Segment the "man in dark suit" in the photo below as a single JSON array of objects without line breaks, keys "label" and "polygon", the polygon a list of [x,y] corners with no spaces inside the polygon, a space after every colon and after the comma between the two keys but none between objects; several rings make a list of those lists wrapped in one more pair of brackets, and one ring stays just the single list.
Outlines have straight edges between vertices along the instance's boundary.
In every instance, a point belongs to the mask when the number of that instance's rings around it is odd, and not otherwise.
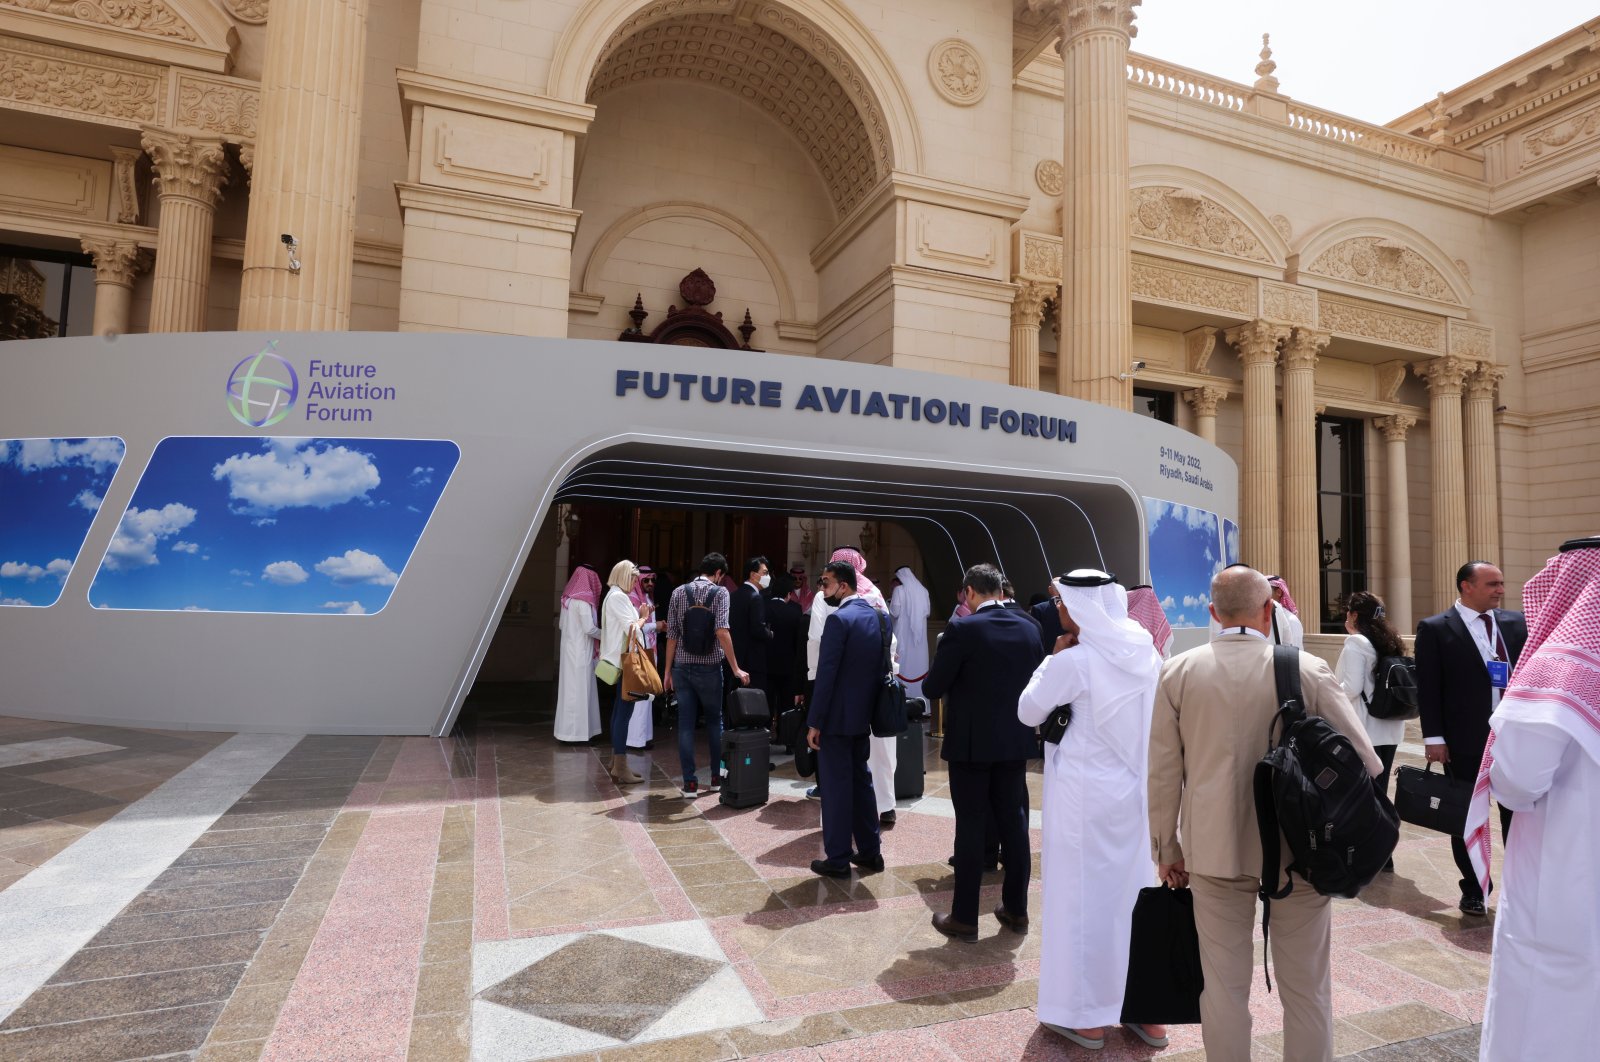
[{"label": "man in dark suit", "polygon": [[845,878],[853,864],[865,871],[883,871],[878,815],[868,763],[871,718],[885,674],[881,625],[889,619],[856,593],[857,575],[849,561],[829,562],[822,577],[821,594],[838,609],[827,617],[821,637],[815,683],[807,718],[809,746],[818,752],[818,782],[827,797],[822,802],[824,858],[812,861],[811,870],[820,875]]},{"label": "man in dark suit", "polygon": [[798,691],[798,680],[805,670],[805,642],[804,615],[798,602],[787,599],[794,587],[791,575],[780,572],[772,576],[771,591],[765,603],[767,625],[773,634],[767,653],[766,691],[775,732],[781,715],[793,707]]},{"label": "man in dark suit", "polygon": [[956,818],[955,890],[950,915],[934,914],[933,925],[939,932],[968,942],[978,939],[978,903],[986,836],[992,828],[1002,849],[1005,869],[1001,903],[993,913],[1002,924],[1018,932],[1027,931],[1027,892],[1031,868],[1025,762],[1039,753],[1034,730],[1019,721],[1016,708],[1020,695],[1043,657],[1038,624],[1026,611],[1004,605],[1001,575],[992,565],[979,564],[966,571],[964,585],[973,615],[953,620],[945,630],[923,688],[928,695],[945,700],[945,732],[942,757],[948,764],[950,792]]},{"label": "man in dark suit", "polygon": [[[1457,573],[1458,600],[1450,609],[1419,622],[1415,646],[1421,728],[1429,761],[1441,763],[1451,777],[1475,783],[1489,732],[1489,718],[1500,699],[1510,671],[1516,665],[1527,637],[1523,614],[1498,608],[1506,590],[1502,570],[1484,560],[1463,564]],[[1453,855],[1462,875],[1460,909],[1470,916],[1486,915],[1485,898],[1462,837],[1451,837]],[[1502,840],[1509,830],[1513,812],[1501,806]]]},{"label": "man in dark suit", "polygon": [[[758,556],[745,561],[744,582],[732,593],[729,614],[729,630],[737,659],[750,674],[749,688],[766,690],[767,644],[774,637],[767,621],[763,591],[771,580],[766,557]],[[768,711],[775,714],[779,709],[769,702]],[[730,696],[739,688],[736,684],[729,687]]]}]

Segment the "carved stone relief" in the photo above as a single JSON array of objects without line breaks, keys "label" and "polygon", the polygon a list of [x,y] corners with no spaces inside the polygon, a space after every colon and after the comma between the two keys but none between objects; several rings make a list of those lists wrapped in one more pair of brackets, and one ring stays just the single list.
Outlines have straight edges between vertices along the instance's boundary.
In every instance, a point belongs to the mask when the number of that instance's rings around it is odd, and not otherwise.
[{"label": "carved stone relief", "polygon": [[1458,301],[1445,277],[1421,255],[1412,249],[1379,236],[1359,236],[1344,240],[1321,252],[1303,271],[1321,276],[1344,280],[1398,293],[1454,304]]},{"label": "carved stone relief", "polygon": [[1027,276],[1041,279],[1052,280],[1059,284],[1062,276],[1062,247],[1060,238],[1028,232],[1021,232],[1018,259],[1019,272]]},{"label": "carved stone relief", "polygon": [[944,99],[959,106],[969,106],[977,103],[985,95],[987,88],[986,72],[981,56],[969,44],[959,39],[951,38],[939,42],[930,51],[927,65],[930,79],[934,87]]},{"label": "carved stone relief", "polygon": [[1049,196],[1058,197],[1062,195],[1064,190],[1064,171],[1061,163],[1053,159],[1045,159],[1038,163],[1034,172],[1035,181],[1040,190]]},{"label": "carved stone relief", "polygon": [[1239,218],[1216,201],[1191,191],[1174,187],[1146,186],[1133,189],[1130,195],[1131,232],[1136,236],[1270,264],[1273,258],[1263,244]]},{"label": "carved stone relief", "polygon": [[1364,301],[1325,293],[1319,298],[1319,325],[1325,330],[1386,344],[1442,354],[1445,350],[1446,327],[1444,318],[1381,307]]},{"label": "carved stone relief", "polygon": [[184,73],[178,76],[176,124],[182,127],[216,133],[229,138],[254,139],[257,134],[259,91],[255,86]]},{"label": "carved stone relief", "polygon": [[0,5],[59,16],[65,18],[191,42],[199,41],[198,34],[162,0],[0,0]]},{"label": "carved stone relief", "polygon": [[158,119],[162,95],[161,67],[15,39],[0,41],[0,96],[27,110],[65,111],[102,117],[133,126]]},{"label": "carved stone relief", "polygon": [[1586,112],[1566,119],[1529,134],[1523,138],[1522,146],[1526,157],[1538,158],[1547,150],[1565,147],[1575,141],[1593,136],[1600,128],[1600,108],[1595,108]]},{"label": "carved stone relief", "polygon": [[136,174],[138,164],[143,155],[141,150],[130,148],[110,147],[113,157],[113,178],[117,209],[117,222],[124,224],[136,224],[139,220],[139,199]]},{"label": "carved stone relief", "polygon": [[239,22],[255,25],[263,24],[267,21],[269,0],[223,0],[224,6]]},{"label": "carved stone relief", "polygon": [[1399,389],[1405,381],[1409,365],[1404,361],[1391,361],[1375,366],[1378,384],[1378,395],[1381,401],[1392,403],[1397,401]]},{"label": "carved stone relief", "polygon": [[1284,214],[1275,214],[1269,219],[1274,228],[1286,242],[1291,241],[1293,236],[1293,228],[1289,219]]},{"label": "carved stone relief", "polygon": [[1201,267],[1164,263],[1135,253],[1131,265],[1131,290],[1134,296],[1174,303],[1220,310],[1241,316],[1254,316],[1257,292],[1253,278],[1243,277]]},{"label": "carved stone relief", "polygon": [[1317,291],[1310,289],[1262,280],[1261,286],[1262,315],[1272,320],[1301,325],[1315,325],[1317,321]]},{"label": "carved stone relief", "polygon": [[1448,345],[1449,353],[1483,361],[1492,361],[1494,357],[1494,330],[1489,326],[1451,319],[1448,324]]}]

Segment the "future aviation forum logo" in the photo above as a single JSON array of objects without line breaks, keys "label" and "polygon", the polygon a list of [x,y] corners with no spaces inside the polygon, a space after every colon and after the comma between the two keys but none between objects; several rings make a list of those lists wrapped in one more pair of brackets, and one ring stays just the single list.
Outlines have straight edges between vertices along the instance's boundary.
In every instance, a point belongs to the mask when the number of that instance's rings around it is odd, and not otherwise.
[{"label": "future aviation forum logo", "polygon": [[294,406],[299,393],[298,375],[290,362],[272,351],[276,341],[258,353],[244,358],[233,369],[227,383],[227,407],[233,417],[248,426],[255,428],[269,427],[283,420]]}]

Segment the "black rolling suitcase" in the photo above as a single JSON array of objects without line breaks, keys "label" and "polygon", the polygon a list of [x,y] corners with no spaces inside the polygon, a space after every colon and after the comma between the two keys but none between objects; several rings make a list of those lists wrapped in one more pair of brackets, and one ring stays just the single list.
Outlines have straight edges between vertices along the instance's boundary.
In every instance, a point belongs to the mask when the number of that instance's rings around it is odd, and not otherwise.
[{"label": "black rolling suitcase", "polygon": [[763,729],[725,730],[723,737],[723,758],[727,771],[720,792],[720,803],[733,808],[745,808],[763,805],[769,800],[769,758],[770,746],[768,733]]},{"label": "black rolling suitcase", "polygon": [[803,707],[796,707],[782,713],[779,717],[777,736],[779,744],[783,745],[788,752],[793,753],[804,743],[808,729],[806,725],[807,709]]},{"label": "black rolling suitcase", "polygon": [[769,725],[770,715],[764,691],[753,687],[740,687],[733,690],[727,700],[725,728],[733,730],[757,728],[764,730]]},{"label": "black rolling suitcase", "polygon": [[924,761],[923,724],[922,719],[909,719],[907,730],[896,737],[896,765],[894,777],[895,800],[920,798],[924,795]]}]

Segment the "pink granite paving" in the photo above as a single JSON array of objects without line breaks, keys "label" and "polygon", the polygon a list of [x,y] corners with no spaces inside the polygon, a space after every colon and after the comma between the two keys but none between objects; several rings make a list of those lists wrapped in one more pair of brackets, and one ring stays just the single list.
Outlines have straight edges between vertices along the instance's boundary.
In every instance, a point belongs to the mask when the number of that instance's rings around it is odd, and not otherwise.
[{"label": "pink granite paving", "polygon": [[338,1059],[347,1062],[405,1059],[444,813],[442,808],[374,812],[360,839],[261,1056],[267,1062]]},{"label": "pink granite paving", "polygon": [[946,1060],[960,1062],[961,1056],[926,1028],[888,1032],[820,1045],[815,1049],[818,1055],[827,1062],[878,1062],[885,1059],[905,1059]]},{"label": "pink granite paving", "polygon": [[499,940],[509,937],[509,902],[504,845],[501,823],[496,751],[491,738],[485,734],[478,736],[476,752],[477,771],[474,828],[474,940]]}]

